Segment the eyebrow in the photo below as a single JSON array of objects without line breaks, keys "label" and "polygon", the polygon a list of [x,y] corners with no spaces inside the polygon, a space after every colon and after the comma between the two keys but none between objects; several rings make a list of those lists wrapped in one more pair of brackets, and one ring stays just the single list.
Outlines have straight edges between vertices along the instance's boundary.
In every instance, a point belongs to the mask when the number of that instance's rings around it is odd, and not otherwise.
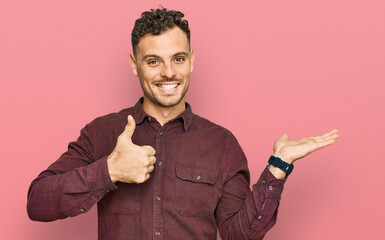
[{"label": "eyebrow", "polygon": [[[151,57],[156,58],[161,58],[160,56],[153,54],[147,54],[149,55],[145,55],[143,58],[143,60],[147,59],[148,58],[153,58]],[[173,53],[173,57],[180,55],[188,56],[189,54],[187,52],[181,51],[183,52],[178,52],[174,54]]]}]

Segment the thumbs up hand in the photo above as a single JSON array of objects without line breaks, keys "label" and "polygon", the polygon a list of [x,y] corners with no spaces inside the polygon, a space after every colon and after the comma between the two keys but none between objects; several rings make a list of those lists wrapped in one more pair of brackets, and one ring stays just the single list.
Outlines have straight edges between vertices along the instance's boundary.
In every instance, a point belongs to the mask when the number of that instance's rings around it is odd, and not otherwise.
[{"label": "thumbs up hand", "polygon": [[112,181],[117,182],[118,181],[128,183],[142,183],[149,179],[151,173],[154,169],[154,163],[156,162],[155,153],[155,149],[150,146],[140,146],[133,143],[131,138],[135,130],[136,125],[135,121],[130,114],[127,118],[128,122],[123,132],[118,136],[115,148],[109,156],[107,162],[108,166],[108,170]]}]

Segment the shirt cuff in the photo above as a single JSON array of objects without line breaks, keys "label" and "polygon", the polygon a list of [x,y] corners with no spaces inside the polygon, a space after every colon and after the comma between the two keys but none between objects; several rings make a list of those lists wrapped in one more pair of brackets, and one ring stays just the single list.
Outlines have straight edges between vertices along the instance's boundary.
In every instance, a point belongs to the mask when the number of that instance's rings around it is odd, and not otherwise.
[{"label": "shirt cuff", "polygon": [[253,185],[253,192],[258,193],[259,198],[261,198],[259,202],[265,202],[270,203],[274,200],[279,200],[282,192],[283,191],[284,183],[286,182],[287,178],[282,179],[278,179],[272,174],[267,166],[262,173],[259,179],[256,184]]},{"label": "shirt cuff", "polygon": [[117,188],[117,186],[112,182],[108,172],[107,157],[104,157],[87,166],[84,169],[86,176],[85,180],[87,184],[90,195],[86,198],[81,201],[78,206],[63,214],[63,218],[65,216],[75,216],[79,214],[87,212],[96,203],[101,199],[109,192]]},{"label": "shirt cuff", "polygon": [[[103,196],[110,191],[115,190],[117,187],[112,181],[110,177],[108,169],[107,160],[108,156],[106,156],[96,161],[92,164],[87,167],[87,171],[90,177],[88,182],[89,184],[89,189],[92,191],[96,191],[97,195],[101,194]],[[99,196],[94,195],[98,198]]]}]

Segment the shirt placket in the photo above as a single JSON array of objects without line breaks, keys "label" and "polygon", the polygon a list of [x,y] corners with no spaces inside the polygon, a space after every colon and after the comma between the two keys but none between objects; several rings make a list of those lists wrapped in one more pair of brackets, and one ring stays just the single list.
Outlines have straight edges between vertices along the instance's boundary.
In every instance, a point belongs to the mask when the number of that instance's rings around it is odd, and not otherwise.
[{"label": "shirt placket", "polygon": [[158,240],[163,239],[164,234],[163,215],[163,192],[164,174],[165,154],[165,130],[162,126],[158,131],[156,139],[156,156],[157,160],[155,164],[156,171],[155,172],[153,200],[153,239]]}]

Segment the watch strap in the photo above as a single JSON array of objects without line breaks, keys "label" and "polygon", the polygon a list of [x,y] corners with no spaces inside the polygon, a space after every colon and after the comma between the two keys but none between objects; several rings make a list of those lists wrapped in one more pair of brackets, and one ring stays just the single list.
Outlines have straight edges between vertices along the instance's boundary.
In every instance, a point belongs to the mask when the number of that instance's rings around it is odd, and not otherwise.
[{"label": "watch strap", "polygon": [[283,171],[288,175],[293,171],[294,166],[283,161],[279,158],[274,156],[271,156],[269,159],[268,163],[276,167],[277,167]]}]

